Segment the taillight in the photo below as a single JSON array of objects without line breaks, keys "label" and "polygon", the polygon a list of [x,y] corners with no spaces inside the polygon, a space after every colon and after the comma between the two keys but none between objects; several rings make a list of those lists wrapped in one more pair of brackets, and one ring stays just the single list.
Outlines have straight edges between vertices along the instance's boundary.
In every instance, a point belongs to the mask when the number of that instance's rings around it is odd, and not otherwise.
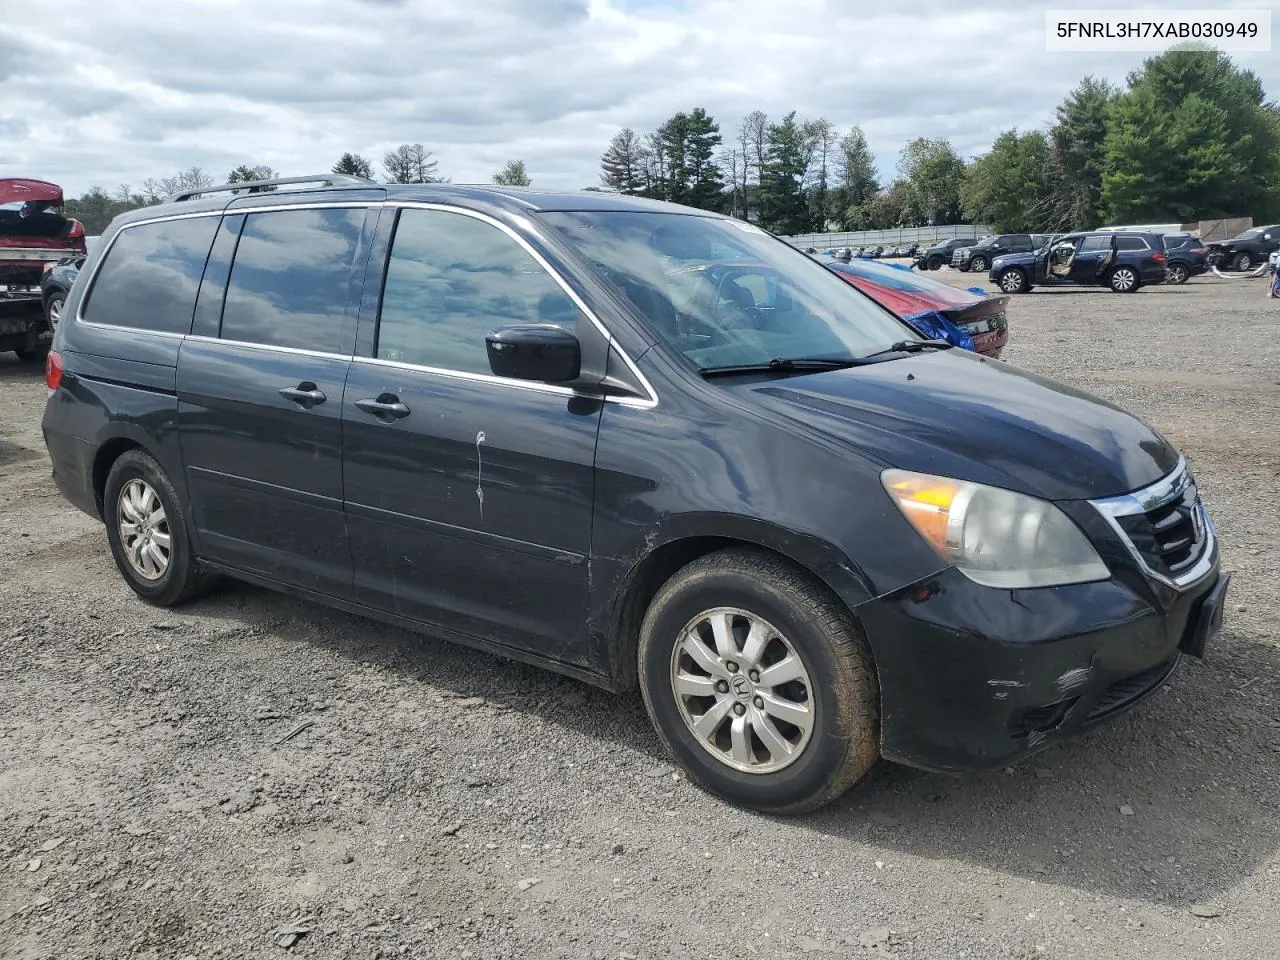
[{"label": "taillight", "polygon": [[83,226],[78,220],[72,219],[69,222],[69,226],[67,234],[67,239],[83,239],[85,236],[85,231]]},{"label": "taillight", "polygon": [[50,393],[58,389],[62,381],[64,370],[62,358],[58,352],[50,350],[46,360],[46,385]]},{"label": "taillight", "polygon": [[1162,264],[1167,261],[1167,257],[1164,253],[1156,252],[1152,254],[1152,259],[1156,262]]}]

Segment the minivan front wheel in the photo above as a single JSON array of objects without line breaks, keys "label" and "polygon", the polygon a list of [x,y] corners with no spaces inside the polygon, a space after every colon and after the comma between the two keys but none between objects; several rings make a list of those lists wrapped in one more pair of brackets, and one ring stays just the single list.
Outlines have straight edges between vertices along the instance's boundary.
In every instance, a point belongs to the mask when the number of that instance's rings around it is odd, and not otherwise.
[{"label": "minivan front wheel", "polygon": [[187,534],[185,510],[169,479],[157,462],[145,452],[135,449],[124,452],[111,466],[104,489],[103,510],[111,552],[118,568],[130,586],[142,599],[159,606],[172,606],[189,601],[207,592],[215,580],[196,563]]},{"label": "minivan front wheel", "polygon": [[835,799],[869,770],[877,759],[877,689],[871,657],[862,635],[844,607],[802,571],[781,559],[762,552],[735,549],[714,553],[681,569],[659,590],[640,626],[639,671],[644,701],[660,738],[695,783],[741,806],[772,813],[801,813]]}]

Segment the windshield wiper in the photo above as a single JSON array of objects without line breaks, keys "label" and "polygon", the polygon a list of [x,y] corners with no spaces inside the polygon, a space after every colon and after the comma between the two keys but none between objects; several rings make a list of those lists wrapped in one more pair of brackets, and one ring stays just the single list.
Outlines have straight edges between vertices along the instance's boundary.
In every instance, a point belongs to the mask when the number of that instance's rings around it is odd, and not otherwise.
[{"label": "windshield wiper", "polygon": [[855,358],[859,361],[863,361],[893,353],[917,353],[929,348],[938,349],[951,349],[954,345],[947,340],[927,340],[899,341],[883,349]]},{"label": "windshield wiper", "polygon": [[864,358],[842,358],[799,357],[795,358],[775,358],[767,362],[699,368],[702,376],[716,376],[758,372],[786,372],[836,370],[860,365],[864,363]]},{"label": "windshield wiper", "polygon": [[704,377],[760,372],[811,372],[844,369],[875,363],[891,354],[920,352],[928,348],[949,349],[953,344],[940,340],[899,341],[886,348],[861,356],[846,358],[812,357],[785,357],[775,358],[767,362],[699,368]]}]

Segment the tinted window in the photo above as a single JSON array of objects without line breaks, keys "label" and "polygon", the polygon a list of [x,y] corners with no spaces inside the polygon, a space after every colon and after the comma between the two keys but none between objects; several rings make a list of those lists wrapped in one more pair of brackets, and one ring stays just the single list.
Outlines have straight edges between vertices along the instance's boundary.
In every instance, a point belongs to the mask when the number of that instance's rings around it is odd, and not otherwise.
[{"label": "tinted window", "polygon": [[1128,251],[1137,251],[1150,249],[1144,239],[1137,237],[1118,237],[1116,243],[1117,250]]},{"label": "tinted window", "polygon": [[1079,252],[1088,252],[1101,251],[1110,249],[1112,237],[1108,235],[1102,236],[1093,236],[1085,237],[1079,248]]},{"label": "tinted window", "polygon": [[552,277],[514,239],[493,225],[469,216],[437,211],[405,210],[400,213],[389,260],[380,316],[377,351],[379,358],[472,373],[491,373],[486,350],[486,335],[501,326],[525,323],[552,323],[576,333],[577,306]]},{"label": "tinted window", "polygon": [[82,312],[85,319],[91,322],[183,334],[190,330],[197,292],[207,256],[220,218],[212,216],[139,225],[121,231],[109,249],[95,279]]},{"label": "tinted window", "polygon": [[1164,246],[1168,249],[1172,250],[1181,248],[1192,244],[1193,238],[1186,236],[1166,236],[1164,239]]},{"label": "tinted window", "polygon": [[305,209],[247,215],[232,265],[221,325],[221,338],[253,343],[338,353],[350,353],[348,308],[350,304],[356,252],[365,216],[364,209]]}]

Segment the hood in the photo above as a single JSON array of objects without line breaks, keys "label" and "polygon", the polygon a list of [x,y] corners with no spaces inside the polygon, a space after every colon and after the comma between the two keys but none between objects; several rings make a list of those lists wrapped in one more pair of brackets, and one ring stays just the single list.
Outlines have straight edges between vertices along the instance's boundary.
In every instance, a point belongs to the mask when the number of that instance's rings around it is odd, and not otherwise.
[{"label": "hood", "polygon": [[1038,256],[1038,251],[1029,251],[1027,252],[1011,253],[1003,254],[994,258],[991,262],[991,267],[993,270],[998,267],[1018,265],[1022,266],[1034,264]]},{"label": "hood", "polygon": [[1153,483],[1176,467],[1180,454],[1161,436],[1135,416],[1090,395],[1001,362],[986,360],[966,351],[950,350],[910,356],[871,365],[745,385],[773,415],[823,431],[889,466],[984,483],[1053,500],[1086,499],[1118,495]]}]

